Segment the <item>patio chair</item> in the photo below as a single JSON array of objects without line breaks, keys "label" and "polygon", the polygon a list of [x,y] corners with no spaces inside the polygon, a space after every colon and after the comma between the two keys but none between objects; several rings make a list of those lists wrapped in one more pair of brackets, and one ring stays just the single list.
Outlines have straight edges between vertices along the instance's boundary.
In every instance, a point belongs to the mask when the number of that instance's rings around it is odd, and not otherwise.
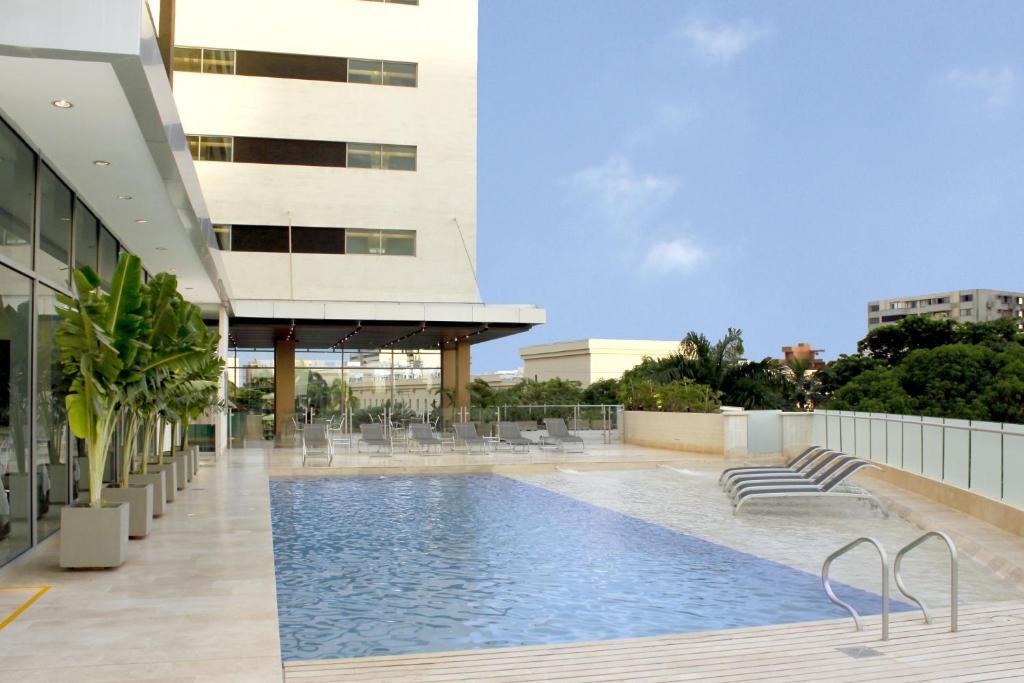
[{"label": "patio chair", "polygon": [[377,454],[381,454],[381,449],[387,448],[387,455],[393,455],[393,442],[384,433],[383,424],[375,422],[360,425],[360,432],[361,438],[357,445],[357,452],[361,451],[364,445],[377,448]]},{"label": "patio chair", "polygon": [[442,440],[435,435],[429,424],[423,423],[413,423],[409,425],[409,440],[411,447],[422,448],[424,454],[429,454],[432,447],[437,447],[437,454],[441,454]]},{"label": "patio chair", "polygon": [[580,437],[570,433],[563,418],[545,418],[544,421],[547,432],[547,436],[541,436],[541,444],[550,442],[556,445],[564,452],[578,447],[579,452],[583,452],[585,448],[584,440]]},{"label": "patio chair", "polygon": [[794,469],[815,455],[815,451],[826,450],[817,446],[810,446],[794,458],[782,466],[749,466],[729,468],[725,469],[721,474],[719,480],[719,485],[723,484],[726,478],[743,473],[778,471],[785,469]]},{"label": "patio chair", "polygon": [[858,487],[842,486],[854,473],[864,468],[882,469],[866,460],[854,459],[840,467],[838,471],[818,482],[808,482],[802,485],[791,482],[780,485],[764,485],[751,487],[737,494],[733,507],[734,513],[738,513],[743,506],[751,501],[781,498],[793,499],[798,498],[825,498],[830,499],[847,498],[867,500],[881,508],[881,504],[876,497],[869,492]]},{"label": "patio chair", "polygon": [[740,476],[736,477],[728,482],[725,489],[728,495],[732,498],[737,492],[753,487],[767,485],[783,485],[789,483],[802,484],[806,482],[815,482],[827,480],[831,476],[838,472],[848,463],[860,459],[840,452],[830,452],[825,457],[821,458],[812,466],[801,472],[782,472]]},{"label": "patio chair", "polygon": [[455,423],[454,428],[456,436],[456,449],[465,446],[468,452],[472,453],[474,449],[479,449],[480,452],[486,452],[489,448],[488,441],[481,437],[478,433],[473,423]]},{"label": "patio chair", "polygon": [[498,446],[506,445],[510,447],[513,452],[520,450],[523,452],[529,452],[531,446],[536,446],[538,443],[521,435],[519,427],[513,422],[499,422],[497,426],[498,434]]},{"label": "patio chair", "polygon": [[751,469],[728,473],[722,482],[722,490],[730,490],[737,482],[761,479],[783,478],[801,475],[813,474],[839,457],[848,457],[844,453],[828,449],[815,449],[804,456],[793,467],[783,467]]},{"label": "patio chair", "polygon": [[333,449],[331,443],[327,437],[326,426],[322,423],[314,423],[306,426],[301,432],[302,450],[302,465],[305,466],[307,458],[311,456],[322,456],[326,457],[328,466],[332,465],[333,457]]}]

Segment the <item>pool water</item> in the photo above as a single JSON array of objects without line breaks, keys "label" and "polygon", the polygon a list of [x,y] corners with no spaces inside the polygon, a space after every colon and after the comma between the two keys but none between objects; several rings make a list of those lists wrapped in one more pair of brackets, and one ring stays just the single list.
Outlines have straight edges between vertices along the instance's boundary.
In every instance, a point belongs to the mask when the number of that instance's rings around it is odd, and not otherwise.
[{"label": "pool water", "polygon": [[[775,624],[843,617],[845,613],[826,599],[818,576],[525,483],[496,475],[402,476],[272,480],[270,485],[278,609],[282,655],[285,660],[322,659],[608,639]],[[878,614],[882,605],[879,595],[836,583],[835,592],[863,614]],[[893,602],[894,611],[909,607]]]}]

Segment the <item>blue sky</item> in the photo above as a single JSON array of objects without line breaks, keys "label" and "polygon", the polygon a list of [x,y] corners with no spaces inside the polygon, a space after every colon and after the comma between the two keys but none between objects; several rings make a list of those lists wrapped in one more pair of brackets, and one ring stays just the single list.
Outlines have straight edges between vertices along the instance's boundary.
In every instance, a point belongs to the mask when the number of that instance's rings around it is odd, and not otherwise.
[{"label": "blue sky", "polygon": [[585,337],[679,339],[692,329],[718,338],[729,326],[742,327],[748,357],[779,355],[780,346],[808,340],[830,358],[853,349],[865,332],[867,300],[958,288],[1024,288],[1024,2],[691,2],[668,0],[481,0],[479,47],[479,266],[481,293],[487,302],[534,303],[547,308],[549,322],[531,332],[474,347],[474,372],[518,367],[520,346]]}]

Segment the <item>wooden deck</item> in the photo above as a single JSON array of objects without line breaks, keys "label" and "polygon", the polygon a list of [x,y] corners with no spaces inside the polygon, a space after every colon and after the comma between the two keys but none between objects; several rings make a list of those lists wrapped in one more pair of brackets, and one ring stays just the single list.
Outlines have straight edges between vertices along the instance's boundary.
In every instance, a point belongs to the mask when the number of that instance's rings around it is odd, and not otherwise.
[{"label": "wooden deck", "polygon": [[925,625],[918,612],[893,615],[890,641],[879,641],[879,617],[866,618],[864,632],[855,633],[850,619],[634,639],[485,650],[285,663],[286,682],[366,681],[508,681],[767,681],[941,681],[1024,680],[1024,602],[961,607],[960,633],[949,633],[948,611],[937,611],[932,625]]}]

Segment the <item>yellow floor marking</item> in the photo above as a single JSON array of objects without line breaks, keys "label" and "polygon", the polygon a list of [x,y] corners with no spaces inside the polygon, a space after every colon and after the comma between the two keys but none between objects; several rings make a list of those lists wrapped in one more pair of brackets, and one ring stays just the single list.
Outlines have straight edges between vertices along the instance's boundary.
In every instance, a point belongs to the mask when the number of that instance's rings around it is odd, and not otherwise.
[{"label": "yellow floor marking", "polygon": [[0,621],[0,630],[2,630],[12,622],[33,604],[37,600],[49,590],[52,586],[0,586],[0,590],[34,590],[38,591],[2,621]]}]

